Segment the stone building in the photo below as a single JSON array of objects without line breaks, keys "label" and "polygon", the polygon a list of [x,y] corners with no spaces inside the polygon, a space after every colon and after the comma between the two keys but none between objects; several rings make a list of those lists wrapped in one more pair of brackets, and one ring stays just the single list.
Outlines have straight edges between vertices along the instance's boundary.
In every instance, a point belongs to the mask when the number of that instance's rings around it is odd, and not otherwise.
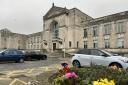
[{"label": "stone building", "polygon": [[83,26],[82,22],[84,22],[84,21],[92,19],[92,18],[78,9],[76,8],[68,9],[65,7],[66,8],[58,7],[53,4],[53,5],[49,11],[43,16],[43,38],[42,36],[43,42],[42,40],[43,44],[42,45],[43,49],[47,49],[47,51],[52,52],[55,50],[61,49],[62,50],[67,50],[65,51],[70,52],[80,48],[83,48],[83,42],[82,44],[83,36]]},{"label": "stone building", "polygon": [[44,15],[43,20],[44,21],[43,26],[42,48],[45,49],[46,49],[50,52],[52,52],[55,50],[60,49],[67,52],[71,52],[81,48],[96,48],[105,49],[112,52],[122,54],[128,54],[128,44],[127,46],[128,40],[128,17],[128,11],[123,12],[110,15],[97,18],[93,18],[86,14],[80,11],[79,9],[75,8],[70,9],[59,7],[58,7],[53,4],[53,5],[49,11]]},{"label": "stone building", "polygon": [[84,21],[85,25],[83,32],[84,37],[83,38],[84,48],[98,48],[105,49],[112,52],[122,54],[128,54],[128,11],[126,11],[124,12],[118,13],[102,17],[91,20],[85,22]]},{"label": "stone building", "polygon": [[26,43],[26,37],[27,39],[26,35],[22,34],[14,33],[5,28],[5,29],[0,30],[0,49],[14,48],[17,49],[25,49]]},{"label": "stone building", "polygon": [[42,48],[41,44],[42,46],[42,32],[38,32],[36,33],[35,33],[27,35],[26,45],[26,49],[36,50],[40,50]]},{"label": "stone building", "polygon": [[120,54],[128,54],[128,28],[127,30],[128,26],[128,11],[126,11],[124,12],[118,13],[102,17],[91,20],[85,22],[85,26],[86,25],[84,30],[83,31],[84,39],[83,37],[84,48],[98,48],[105,49],[112,52]]}]

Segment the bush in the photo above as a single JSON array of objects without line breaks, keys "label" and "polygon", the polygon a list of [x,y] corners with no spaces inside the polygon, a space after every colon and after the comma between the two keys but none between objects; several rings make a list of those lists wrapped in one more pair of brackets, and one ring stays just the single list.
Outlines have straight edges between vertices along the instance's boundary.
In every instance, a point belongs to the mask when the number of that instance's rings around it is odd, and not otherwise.
[{"label": "bush", "polygon": [[[108,79],[108,81],[114,80],[115,84],[116,85],[127,85],[128,83],[128,73],[126,71],[122,70],[111,69],[106,67],[100,66],[91,66],[93,67],[80,68],[76,70],[76,68],[71,68],[71,71],[76,73],[79,77],[78,78],[70,79],[64,79],[62,76],[62,75],[56,73],[56,75],[50,77],[50,78],[48,79],[52,81],[49,81],[53,83],[53,85],[93,85],[93,81],[96,81],[100,79]],[[55,80],[57,82],[62,82],[58,84],[55,84]],[[75,84],[71,84],[68,82],[75,82]],[[58,77],[59,75],[59,79]]]}]

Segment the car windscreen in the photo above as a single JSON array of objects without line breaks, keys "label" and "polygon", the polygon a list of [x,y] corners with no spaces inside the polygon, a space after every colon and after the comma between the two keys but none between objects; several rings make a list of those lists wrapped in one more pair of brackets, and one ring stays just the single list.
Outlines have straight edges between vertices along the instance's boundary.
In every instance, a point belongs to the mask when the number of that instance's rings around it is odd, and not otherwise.
[{"label": "car windscreen", "polygon": [[77,54],[90,54],[90,50],[88,49],[82,49],[78,51]]}]

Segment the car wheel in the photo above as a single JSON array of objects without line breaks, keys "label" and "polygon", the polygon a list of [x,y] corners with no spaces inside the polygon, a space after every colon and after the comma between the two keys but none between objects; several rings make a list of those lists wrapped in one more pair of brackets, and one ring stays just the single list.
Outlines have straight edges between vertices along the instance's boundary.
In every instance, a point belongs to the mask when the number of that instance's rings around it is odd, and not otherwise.
[{"label": "car wheel", "polygon": [[45,54],[42,58],[42,60],[46,60],[47,58],[47,56]]},{"label": "car wheel", "polygon": [[123,67],[119,64],[117,63],[113,63],[108,66],[112,67],[110,66],[116,66],[117,68],[121,68]]},{"label": "car wheel", "polygon": [[75,67],[79,67],[77,68],[81,67],[80,62],[78,60],[74,60],[76,61],[73,61],[73,66]]},{"label": "car wheel", "polygon": [[25,62],[24,61],[24,59],[22,58],[18,61],[21,63]]}]

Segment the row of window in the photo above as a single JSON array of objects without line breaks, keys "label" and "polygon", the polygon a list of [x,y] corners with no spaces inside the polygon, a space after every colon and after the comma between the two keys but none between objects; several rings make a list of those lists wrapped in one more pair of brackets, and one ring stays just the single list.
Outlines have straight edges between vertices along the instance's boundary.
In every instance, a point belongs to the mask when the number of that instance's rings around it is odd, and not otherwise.
[{"label": "row of window", "polygon": [[40,49],[42,47],[39,45],[30,45],[29,44],[28,49]]},{"label": "row of window", "polygon": [[29,41],[29,43],[35,42],[39,43],[37,42],[41,42],[41,38],[39,37],[32,37],[28,39]]},{"label": "row of window", "polygon": [[[118,38],[116,44],[117,48],[124,48],[124,39],[122,38]],[[110,40],[109,39],[105,39],[104,42],[104,48],[110,48]],[[93,48],[98,48],[98,42],[94,41],[93,42]],[[84,41],[84,48],[88,48],[88,42],[86,41]]]},{"label": "row of window", "polygon": [[[118,22],[116,25],[116,33],[120,33],[125,32],[125,22]],[[110,24],[105,24],[103,28],[103,31],[104,35],[107,35],[111,33],[112,25]],[[93,32],[92,30],[92,35],[94,36],[98,36],[98,31],[99,33],[98,26],[96,26],[92,28]],[[84,29],[84,36],[85,38],[89,35],[88,34],[87,31],[88,33],[87,29]]]},{"label": "row of window", "polygon": [[[69,48],[73,47],[72,46],[72,42],[70,40],[69,42]],[[79,42],[77,40],[77,48],[79,48]]]}]

